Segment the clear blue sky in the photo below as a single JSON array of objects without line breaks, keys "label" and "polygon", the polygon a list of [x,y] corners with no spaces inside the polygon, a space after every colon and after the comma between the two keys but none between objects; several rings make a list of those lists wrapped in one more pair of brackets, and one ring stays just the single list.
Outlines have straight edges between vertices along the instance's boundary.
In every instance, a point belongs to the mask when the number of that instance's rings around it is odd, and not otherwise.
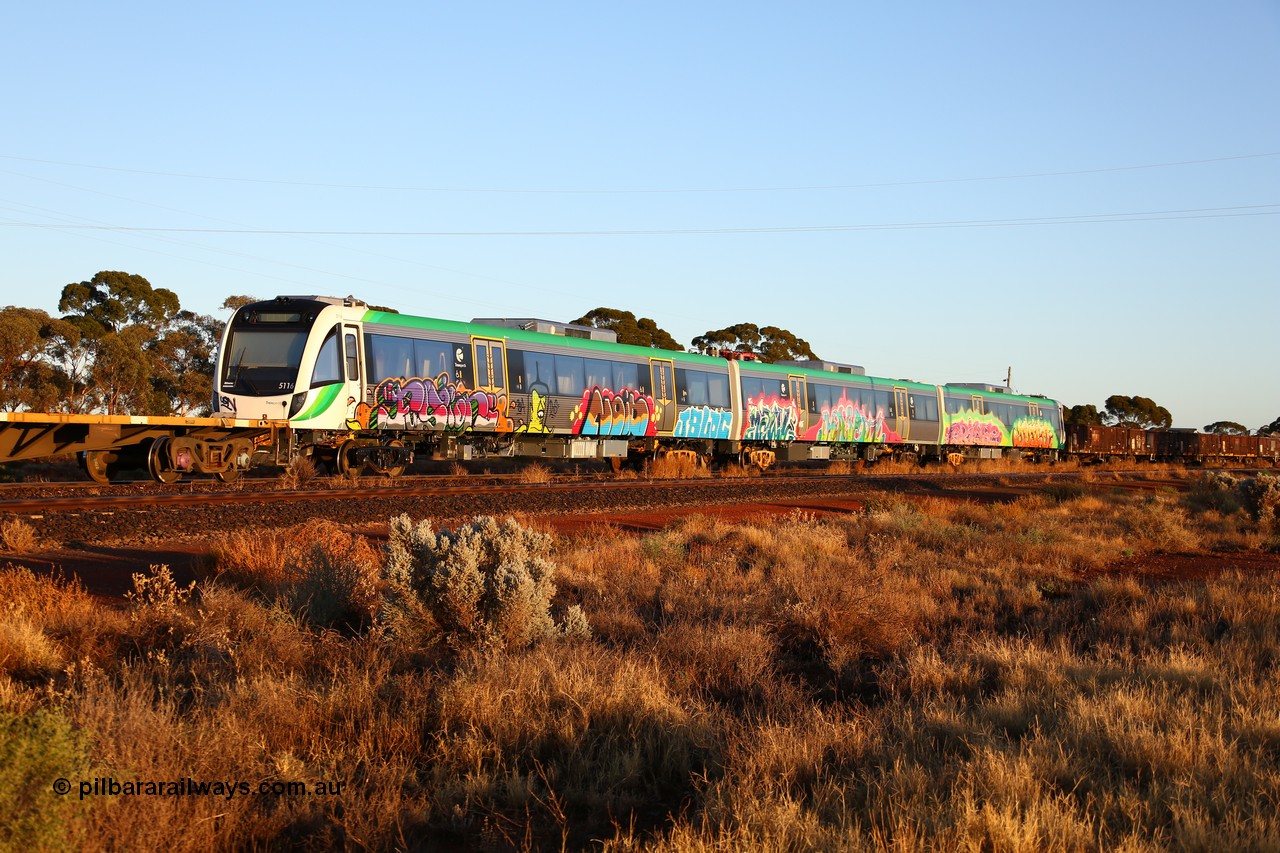
[{"label": "clear blue sky", "polygon": [[6,13],[4,116],[0,130],[0,302],[54,310],[63,284],[122,269],[177,292],[186,308],[213,315],[228,294],[347,293],[404,311],[450,318],[503,315],[569,320],[601,304],[651,317],[681,341],[739,321],[790,328],[827,359],[863,364],[871,373],[930,381],[1002,381],[1010,365],[1017,389],[1100,406],[1111,393],[1150,395],[1186,427],[1228,418],[1256,429],[1280,413],[1280,2],[991,3],[303,4],[11,4]]}]

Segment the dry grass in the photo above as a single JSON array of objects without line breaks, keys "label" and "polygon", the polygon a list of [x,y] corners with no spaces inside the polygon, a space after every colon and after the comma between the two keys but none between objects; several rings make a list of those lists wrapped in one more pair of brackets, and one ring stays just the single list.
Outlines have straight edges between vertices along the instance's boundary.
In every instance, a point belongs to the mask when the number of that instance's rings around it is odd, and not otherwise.
[{"label": "dry grass", "polygon": [[824,474],[839,476],[847,476],[861,470],[861,463],[846,459],[838,459],[829,462],[823,470]]},{"label": "dry grass", "polygon": [[553,475],[551,470],[548,466],[537,463],[531,463],[520,469],[518,480],[521,484],[530,485],[550,483],[553,479]]},{"label": "dry grass", "polygon": [[755,466],[735,463],[729,463],[721,466],[718,471],[720,477],[726,479],[741,479],[762,477],[764,472]]},{"label": "dry grass", "polygon": [[0,545],[6,551],[14,553],[26,553],[40,549],[42,545],[38,535],[32,526],[24,520],[17,518],[9,518],[0,523]]},{"label": "dry grass", "polygon": [[667,455],[648,460],[644,464],[644,473],[646,477],[653,479],[704,479],[712,476],[708,467],[697,460],[683,455]]},{"label": "dry grass", "polygon": [[380,555],[364,537],[349,532],[333,522],[312,521],[283,531],[232,532],[214,545],[215,571],[219,579],[281,601],[297,612],[304,612],[311,623],[327,626],[357,626],[368,622],[375,612],[380,594]]},{"label": "dry grass", "polygon": [[[1057,487],[1004,506],[886,499],[862,517],[826,521],[799,513],[762,527],[694,516],[643,537],[602,530],[539,544],[557,567],[553,614],[580,604],[591,621],[592,639],[440,654],[439,625],[357,621],[332,628],[299,602],[318,577],[354,585],[368,573],[369,544],[336,528],[309,527],[223,546],[220,581],[197,588],[188,600],[156,570],[122,611],[94,600],[75,584],[0,569],[0,732],[30,747],[0,767],[5,846],[174,849],[290,847],[669,850],[784,849],[1273,849],[1280,845],[1280,679],[1280,601],[1275,576],[1231,572],[1205,580],[1154,583],[1108,573],[1118,559],[1157,550],[1195,551],[1229,539],[1239,549],[1269,542],[1264,519],[1201,483],[1189,495],[1101,495]],[[57,807],[46,776],[73,778],[345,781],[342,796],[90,798],[41,823],[41,809]],[[375,584],[363,606],[379,607],[386,590]]]},{"label": "dry grass", "polygon": [[309,456],[295,456],[284,470],[279,480],[279,487],[286,490],[296,490],[304,487],[316,478],[318,471],[315,461]]}]

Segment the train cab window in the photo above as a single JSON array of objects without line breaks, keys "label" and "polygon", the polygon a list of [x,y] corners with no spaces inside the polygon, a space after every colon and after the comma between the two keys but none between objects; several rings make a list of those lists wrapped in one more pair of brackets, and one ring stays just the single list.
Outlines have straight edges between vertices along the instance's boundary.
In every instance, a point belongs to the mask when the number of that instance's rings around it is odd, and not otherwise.
[{"label": "train cab window", "polygon": [[580,397],[585,389],[585,371],[582,357],[576,356],[554,355],[555,373],[555,395]]},{"label": "train cab window", "polygon": [[640,376],[640,365],[632,363],[613,363],[613,383],[612,387],[615,392],[624,389],[631,389],[644,390],[642,384]]},{"label": "train cab window", "polygon": [[339,347],[339,339],[336,326],[325,339],[317,356],[316,362],[312,375],[311,388],[343,381],[343,367]]}]

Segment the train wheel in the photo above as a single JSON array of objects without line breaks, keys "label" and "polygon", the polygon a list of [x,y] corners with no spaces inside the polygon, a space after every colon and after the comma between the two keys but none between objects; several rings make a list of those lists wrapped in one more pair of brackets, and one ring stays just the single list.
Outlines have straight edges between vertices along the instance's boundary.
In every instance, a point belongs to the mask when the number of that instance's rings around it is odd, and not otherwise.
[{"label": "train wheel", "polygon": [[175,469],[167,467],[165,448],[169,440],[166,436],[152,441],[147,453],[147,466],[150,473],[156,481],[167,484],[175,483],[180,479],[181,473]]},{"label": "train wheel", "polygon": [[233,467],[223,471],[215,472],[215,477],[220,481],[224,483],[233,483],[239,480],[243,472],[237,468]]},{"label": "train wheel", "polygon": [[111,471],[109,463],[110,457],[114,455],[111,451],[86,451],[79,454],[79,461],[82,468],[91,480],[102,485],[109,485]]},{"label": "train wheel", "polygon": [[338,473],[352,480],[358,479],[364,464],[356,457],[354,452],[358,446],[357,442],[353,439],[348,439],[340,445],[336,453],[335,466]]}]

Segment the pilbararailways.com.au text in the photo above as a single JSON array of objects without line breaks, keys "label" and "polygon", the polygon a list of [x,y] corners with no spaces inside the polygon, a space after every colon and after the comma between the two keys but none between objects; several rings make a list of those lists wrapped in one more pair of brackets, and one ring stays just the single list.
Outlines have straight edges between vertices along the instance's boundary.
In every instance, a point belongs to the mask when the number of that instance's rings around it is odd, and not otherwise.
[{"label": "pilbararailways.com.au text", "polygon": [[230,800],[236,797],[256,796],[336,796],[344,793],[345,781],[322,781],[310,783],[303,781],[279,781],[265,780],[255,784],[246,781],[228,780],[203,781],[188,777],[175,780],[118,780],[112,777],[100,777],[90,780],[81,780],[74,786],[66,777],[53,781],[53,792],[62,797],[77,789],[79,799],[104,796],[141,796],[152,797],[213,796]]}]

